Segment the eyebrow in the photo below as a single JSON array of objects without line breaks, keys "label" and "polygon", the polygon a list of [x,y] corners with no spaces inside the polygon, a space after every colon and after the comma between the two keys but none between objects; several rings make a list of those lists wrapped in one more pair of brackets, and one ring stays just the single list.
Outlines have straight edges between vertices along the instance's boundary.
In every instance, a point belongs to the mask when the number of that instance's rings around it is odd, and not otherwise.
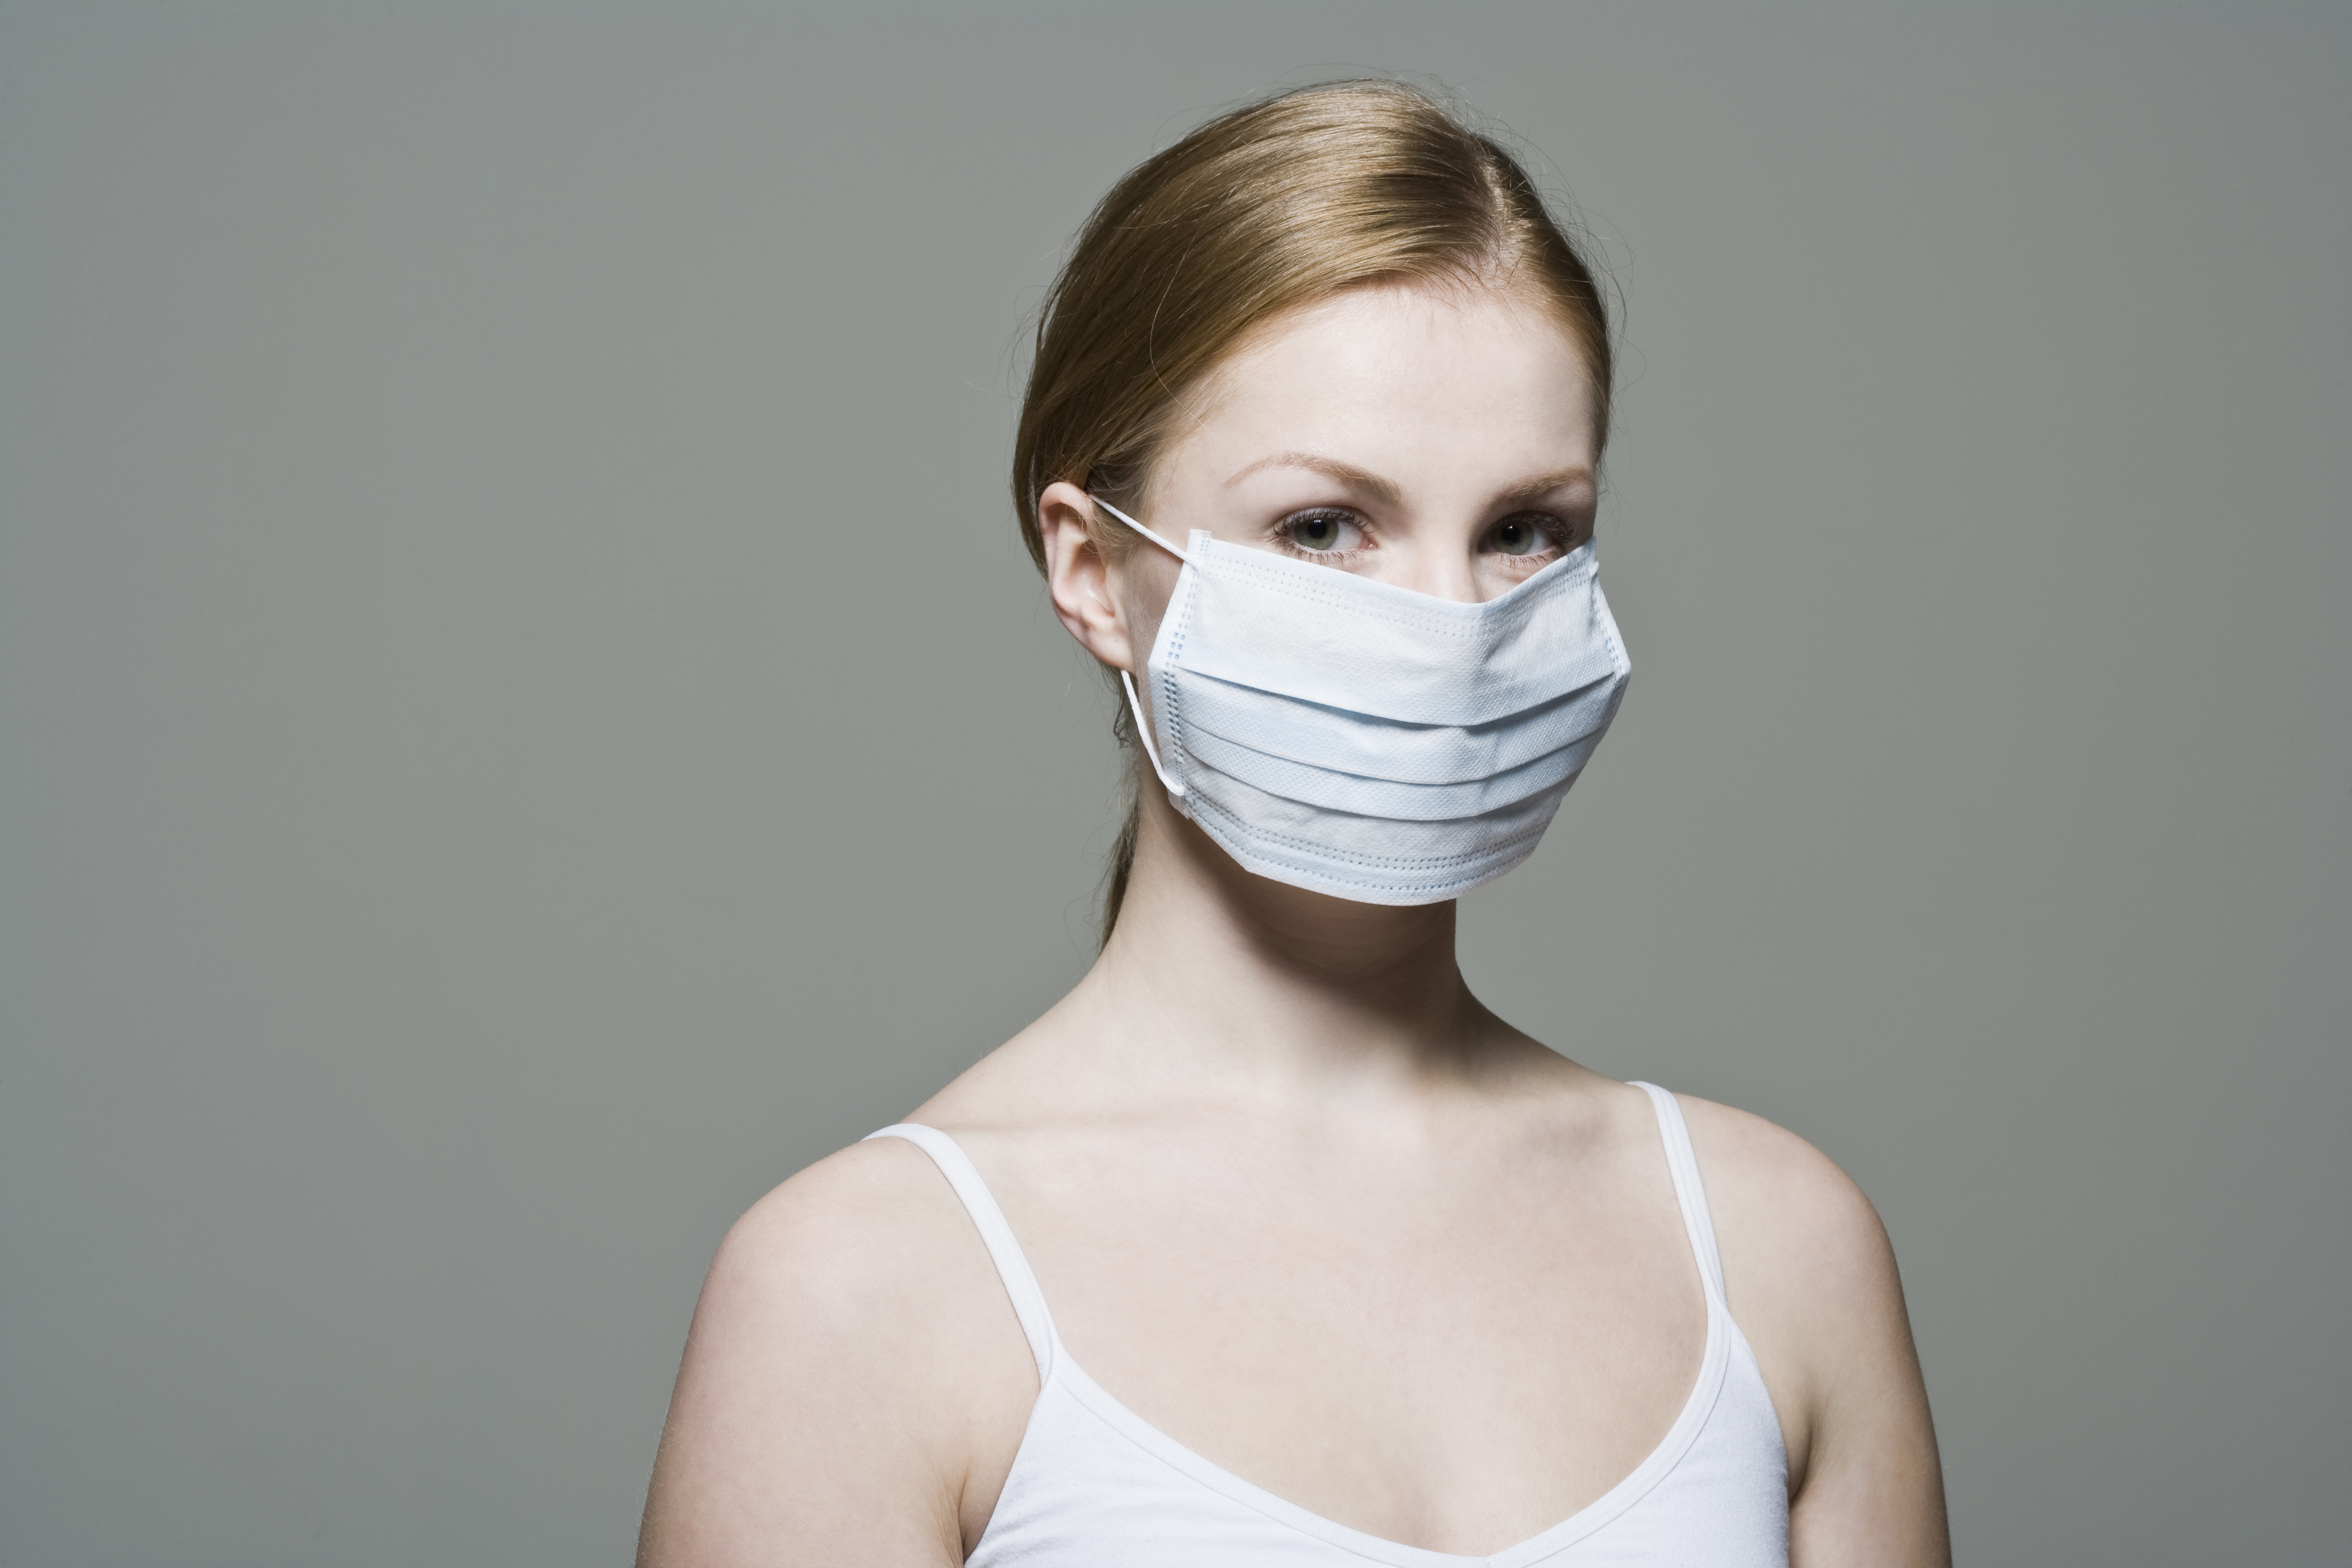
[{"label": "eyebrow", "polygon": [[1228,487],[1263,469],[1278,467],[1296,468],[1315,472],[1393,505],[1402,500],[1400,488],[1392,481],[1350,464],[1313,453],[1292,451],[1271,455],[1253,462],[1234,473],[1225,482]]},{"label": "eyebrow", "polygon": [[1594,482],[1594,474],[1588,466],[1575,465],[1541,475],[1515,487],[1504,493],[1500,499],[1507,502],[1528,500],[1573,484],[1591,484]]},{"label": "eyebrow", "polygon": [[[1295,468],[1315,472],[1392,505],[1402,503],[1402,491],[1395,482],[1349,463],[1314,453],[1287,450],[1258,459],[1239,469],[1224,482],[1228,487],[1268,468]],[[1575,483],[1591,484],[1593,478],[1591,468],[1579,464],[1543,474],[1511,488],[1497,499],[1507,503],[1528,500]]]}]

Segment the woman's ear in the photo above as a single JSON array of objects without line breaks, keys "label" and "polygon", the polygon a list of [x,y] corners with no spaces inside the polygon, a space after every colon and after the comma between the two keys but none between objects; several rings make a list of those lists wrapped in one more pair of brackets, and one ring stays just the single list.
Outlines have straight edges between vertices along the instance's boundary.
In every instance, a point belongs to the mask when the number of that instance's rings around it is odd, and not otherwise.
[{"label": "woman's ear", "polygon": [[1074,637],[1099,662],[1115,668],[1133,671],[1132,648],[1111,567],[1093,540],[1089,521],[1093,507],[1085,491],[1070,482],[1057,481],[1042,491],[1037,505],[1048,590],[1058,618]]}]

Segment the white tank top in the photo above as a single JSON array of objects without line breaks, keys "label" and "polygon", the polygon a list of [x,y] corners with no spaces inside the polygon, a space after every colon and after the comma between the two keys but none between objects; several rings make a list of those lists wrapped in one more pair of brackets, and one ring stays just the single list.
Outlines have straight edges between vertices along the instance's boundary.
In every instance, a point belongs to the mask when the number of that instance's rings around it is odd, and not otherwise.
[{"label": "white tank top", "polygon": [[907,1139],[925,1150],[953,1185],[990,1251],[1037,1362],[1041,1390],[989,1524],[968,1561],[974,1568],[1352,1568],[1369,1563],[1402,1568],[1606,1568],[1670,1564],[1676,1568],[1783,1568],[1787,1562],[1786,1459],[1780,1429],[1752,1352],[1727,1309],[1716,1241],[1687,1131],[1673,1095],[1643,1082],[1654,1106],[1676,1196],[1702,1279],[1708,1326],[1698,1379],[1665,1438],[1623,1479],[1595,1501],[1538,1535],[1485,1558],[1431,1552],[1371,1536],[1320,1517],[1248,1483],[1175,1442],[1105,1393],[1067,1354],[1020,1247],[973,1164],[945,1132],[906,1123],[870,1135]]}]

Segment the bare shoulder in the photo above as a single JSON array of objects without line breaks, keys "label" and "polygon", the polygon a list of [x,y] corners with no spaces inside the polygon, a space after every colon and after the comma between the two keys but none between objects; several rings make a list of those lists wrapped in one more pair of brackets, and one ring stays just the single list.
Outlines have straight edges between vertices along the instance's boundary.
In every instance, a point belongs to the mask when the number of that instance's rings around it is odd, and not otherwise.
[{"label": "bare shoulder", "polygon": [[1760,1289],[1792,1289],[1843,1298],[1854,1290],[1895,1285],[1894,1259],[1884,1225],[1858,1184],[1829,1157],[1801,1137],[1751,1113],[1704,1100],[1677,1095],[1692,1133],[1727,1269],[1747,1278]]},{"label": "bare shoulder", "polygon": [[1801,1468],[1805,1448],[1832,1391],[1832,1383],[1859,1342],[1877,1344],[1897,1331],[1909,1343],[1893,1252],[1880,1218],[1859,1187],[1833,1161],[1799,1136],[1750,1113],[1703,1100],[1679,1096],[1691,1131],[1724,1264],[1727,1297],[1767,1376],[1790,1439],[1791,1463]]},{"label": "bare shoulder", "polygon": [[1860,1188],[1834,1162],[1801,1137],[1752,1114],[1701,1100],[1679,1096],[1691,1131],[1723,1259],[1727,1302],[1753,1350],[1780,1416],[1790,1465],[1792,1562],[1806,1567],[1851,1563],[1948,1563],[1939,1464],[1894,1251],[1880,1216]]},{"label": "bare shoulder", "polygon": [[696,1327],[743,1326],[778,1311],[792,1313],[804,1329],[872,1321],[873,1312],[905,1310],[909,1286],[933,1276],[942,1259],[973,1240],[969,1222],[927,1154],[900,1139],[856,1143],[806,1168],[767,1194],[740,1218],[723,1238],[709,1276]]},{"label": "bare shoulder", "polygon": [[914,1564],[961,1561],[966,1495],[985,1474],[1009,1419],[1014,1443],[1035,1383],[1023,1338],[980,1239],[944,1180],[921,1151],[896,1139],[845,1149],[791,1178],[747,1211],[721,1242],[697,1307],[650,1491],[640,1562],[667,1568],[718,1568],[733,1563],[856,1561]]}]

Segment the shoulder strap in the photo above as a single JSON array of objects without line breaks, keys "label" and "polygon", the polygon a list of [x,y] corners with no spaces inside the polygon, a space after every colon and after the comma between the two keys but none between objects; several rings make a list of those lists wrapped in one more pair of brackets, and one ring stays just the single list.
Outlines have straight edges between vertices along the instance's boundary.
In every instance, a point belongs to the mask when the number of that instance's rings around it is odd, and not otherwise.
[{"label": "shoulder strap", "polygon": [[1037,1363],[1041,1384],[1050,1375],[1057,1338],[1042,1293],[1006,1219],[970,1158],[947,1133],[923,1124],[900,1123],[877,1131],[866,1139],[899,1138],[921,1147],[950,1183],[976,1227],[996,1268]]},{"label": "shoulder strap", "polygon": [[1652,1083],[1635,1080],[1632,1086],[1643,1089],[1652,1100],[1682,1217],[1710,1301],[1719,1306],[1725,1302],[1725,1289],[1716,1235],[1694,1151],[1679,1103],[1672,1093]]}]

